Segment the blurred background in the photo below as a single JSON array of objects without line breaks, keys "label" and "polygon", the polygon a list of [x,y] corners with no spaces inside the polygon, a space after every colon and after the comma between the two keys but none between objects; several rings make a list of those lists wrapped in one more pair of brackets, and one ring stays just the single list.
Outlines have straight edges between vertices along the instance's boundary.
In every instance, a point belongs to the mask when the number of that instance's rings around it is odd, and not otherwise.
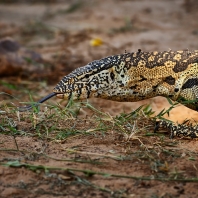
[{"label": "blurred background", "polygon": [[[21,102],[30,101],[30,95],[35,101],[51,92],[53,88],[60,79],[76,68],[85,65],[89,62],[110,55],[136,51],[140,49],[144,51],[151,51],[155,50],[164,51],[171,49],[176,50],[188,49],[191,50],[198,49],[198,25],[197,18],[198,1],[194,0],[110,0],[106,1],[96,0],[46,0],[41,1],[25,0],[0,0],[0,94],[0,103],[10,103],[17,105]],[[115,114],[121,111],[130,111],[135,108],[144,103],[152,103],[154,110],[159,111],[168,106],[166,99],[159,97],[138,103],[118,103],[95,99],[91,100],[92,103],[102,108],[107,109],[110,113]],[[172,111],[171,118],[177,120],[181,121],[187,117],[197,117],[196,113],[184,107],[178,107]]]}]

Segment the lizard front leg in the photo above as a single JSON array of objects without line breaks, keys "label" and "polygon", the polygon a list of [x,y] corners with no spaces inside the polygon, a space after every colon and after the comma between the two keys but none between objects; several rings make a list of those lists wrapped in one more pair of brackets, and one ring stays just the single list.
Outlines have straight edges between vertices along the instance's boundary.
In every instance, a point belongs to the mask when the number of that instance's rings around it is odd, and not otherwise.
[{"label": "lizard front leg", "polygon": [[[178,88],[179,92],[178,97],[176,100],[191,109],[194,110],[198,111],[198,76],[194,75],[185,79],[181,88]],[[198,138],[198,126],[196,125],[194,126],[188,122],[184,122],[183,124],[176,124],[171,122],[163,121],[157,121],[156,124],[154,132],[156,132],[157,131],[159,127],[167,128],[169,129],[171,133],[170,138],[172,138],[175,136],[181,136],[194,138]]]}]

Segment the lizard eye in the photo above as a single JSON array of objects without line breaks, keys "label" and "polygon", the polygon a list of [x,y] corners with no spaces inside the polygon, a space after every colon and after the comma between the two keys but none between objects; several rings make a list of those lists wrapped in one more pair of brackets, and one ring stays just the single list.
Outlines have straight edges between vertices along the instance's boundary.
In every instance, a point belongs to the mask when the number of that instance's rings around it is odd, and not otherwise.
[{"label": "lizard eye", "polygon": [[113,81],[115,77],[114,73],[112,72],[111,71],[110,76],[112,80]]},{"label": "lizard eye", "polygon": [[89,78],[89,74],[87,74],[86,73],[85,78]]}]

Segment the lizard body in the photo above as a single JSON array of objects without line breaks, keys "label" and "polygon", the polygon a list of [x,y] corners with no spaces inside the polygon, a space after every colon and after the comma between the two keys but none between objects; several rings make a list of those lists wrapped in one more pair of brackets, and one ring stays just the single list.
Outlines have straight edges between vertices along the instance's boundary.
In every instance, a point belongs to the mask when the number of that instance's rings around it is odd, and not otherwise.
[{"label": "lizard body", "polygon": [[[79,99],[84,99],[94,97],[117,101],[125,101],[132,102],[154,97],[157,96],[163,96],[168,97],[175,101],[182,100],[196,100],[198,97],[198,51],[190,51],[186,50],[182,51],[148,52],[142,52],[140,51],[133,53],[127,53],[111,56],[98,60],[92,62],[83,67],[78,68],[61,80],[54,89],[53,92],[57,93],[57,97],[64,99],[68,99],[72,96],[74,100]],[[196,109],[196,104],[192,105],[189,108]]]},{"label": "lizard body", "polygon": [[[138,101],[157,96],[163,96],[168,97],[175,101],[196,101],[192,104],[187,104],[188,107],[192,109],[198,110],[196,100],[198,99],[198,50],[193,51],[185,50],[181,51],[145,52],[138,50],[138,52],[115,55],[98,60],[92,62],[83,67],[78,68],[68,75],[64,77],[56,86],[53,90],[53,94],[52,94],[40,101],[42,102],[55,95],[59,98],[68,100],[72,97],[74,100],[91,98],[92,97],[100,98],[117,101],[127,101],[129,102]],[[171,137],[182,135],[185,136],[189,136],[193,138],[198,137],[198,127],[177,125],[163,121],[159,121],[155,129],[156,131],[159,126],[168,127],[171,131]]]}]

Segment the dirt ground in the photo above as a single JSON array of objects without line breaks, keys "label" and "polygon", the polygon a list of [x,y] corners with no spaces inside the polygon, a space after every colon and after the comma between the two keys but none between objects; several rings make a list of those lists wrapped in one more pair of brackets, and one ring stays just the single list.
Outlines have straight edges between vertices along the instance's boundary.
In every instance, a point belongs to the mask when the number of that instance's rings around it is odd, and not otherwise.
[{"label": "dirt ground", "polygon": [[[114,127],[108,128],[116,116],[133,111],[143,104],[150,104],[156,115],[164,108],[169,108],[170,105],[165,98],[157,97],[149,100],[132,103],[121,103],[99,99],[90,99],[89,103],[106,114],[105,119],[100,117],[85,106],[80,111],[77,117],[59,114],[67,103],[54,98],[47,102],[46,105],[57,105],[61,111],[49,110],[44,104],[39,113],[26,112],[18,113],[15,107],[25,102],[36,101],[47,95],[64,75],[66,75],[76,68],[85,65],[89,62],[110,55],[140,50],[147,51],[159,50],[158,51],[189,49],[193,50],[198,49],[198,29],[197,14],[198,2],[194,0],[112,0],[105,1],[95,0],[82,0],[60,1],[52,0],[44,2],[20,1],[9,3],[13,1],[0,1],[0,120],[0,197],[69,197],[120,197],[163,198],[182,197],[194,198],[198,196],[198,166],[197,157],[198,147],[197,140],[177,138],[170,140],[168,132],[163,132],[158,135],[151,135],[154,128],[143,116],[139,126],[141,133],[129,138],[122,134]],[[192,122],[197,121],[197,113],[181,105],[179,105],[170,112],[168,119],[181,123],[186,119],[191,119]],[[12,121],[17,125],[16,130],[9,126]],[[69,136],[65,128],[71,129]],[[73,127],[79,131],[73,134]],[[93,43],[99,40],[98,46]],[[145,131],[140,129],[149,126]],[[106,126],[108,130],[100,130]]]}]

